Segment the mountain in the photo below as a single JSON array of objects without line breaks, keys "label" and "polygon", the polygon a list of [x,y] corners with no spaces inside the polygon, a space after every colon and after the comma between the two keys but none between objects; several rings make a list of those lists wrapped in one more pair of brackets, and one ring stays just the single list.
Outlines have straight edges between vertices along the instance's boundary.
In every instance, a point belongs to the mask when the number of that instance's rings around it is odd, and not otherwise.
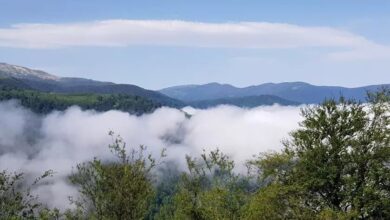
[{"label": "mountain", "polygon": [[14,78],[28,80],[56,80],[61,79],[58,77],[50,74],[39,70],[35,70],[20,66],[5,64],[7,63],[0,63],[0,77],[3,78]]},{"label": "mountain", "polygon": [[31,89],[31,87],[22,81],[22,80],[14,78],[8,78],[0,77],[0,88],[8,87],[12,88],[27,89]]},{"label": "mountain", "polygon": [[249,96],[270,95],[277,96],[281,98],[295,102],[304,103],[320,103],[326,98],[337,98],[342,95],[347,98],[351,98],[360,101],[365,101],[366,91],[374,91],[384,86],[390,86],[390,84],[376,85],[367,86],[363,87],[351,88],[332,86],[317,86],[302,82],[288,82],[284,83],[269,83],[240,88],[227,84],[212,83],[201,85],[192,85],[171,87],[160,90],[160,92],[172,98],[178,99],[182,101],[189,102],[218,99],[244,97]]},{"label": "mountain", "polygon": [[277,96],[269,95],[261,95],[259,96],[250,96],[240,97],[226,98],[207,100],[195,101],[188,103],[192,106],[196,108],[207,108],[220,105],[232,105],[236,106],[241,107],[251,108],[264,105],[271,105],[275,104],[284,105],[298,105],[301,103],[291,101],[281,98]]},{"label": "mountain", "polygon": [[42,92],[68,94],[118,94],[141,97],[150,100],[159,105],[174,107],[182,107],[186,105],[202,108],[210,107],[222,104],[227,104],[245,107],[253,107],[261,105],[269,105],[277,103],[284,105],[295,105],[299,103],[320,103],[326,98],[338,98],[340,95],[360,101],[365,101],[366,91],[374,91],[383,86],[390,86],[390,84],[384,85],[375,85],[355,88],[351,88],[332,86],[317,86],[302,82],[269,83],[240,88],[227,84],[212,83],[201,85],[188,85],[171,87],[156,91],[148,90],[135,85],[127,84],[117,84],[110,82],[103,82],[89,79],[66,77],[59,77],[40,70],[35,70],[24,67],[2,63],[0,63],[0,88],[7,87],[28,90],[34,90]]},{"label": "mountain", "polygon": [[240,97],[236,95],[238,88],[227,84],[211,83],[208,84],[200,85],[192,85],[176,86],[167,88],[160,90],[161,93],[166,95],[170,97],[174,97],[177,99],[188,102],[204,100],[217,99],[231,97]]},{"label": "mountain", "polygon": [[35,70],[24,67],[2,63],[0,63],[0,86],[5,86],[23,89],[30,89],[43,92],[66,93],[73,94],[82,93],[105,94],[122,94],[134,96],[138,96],[149,99],[162,105],[176,107],[184,106],[184,103],[155,91],[144,89],[138,86],[129,84],[117,84],[110,82],[104,82],[81,78],[59,77],[40,70]]},{"label": "mountain", "polygon": [[2,88],[0,91],[0,101],[5,101],[15,99],[23,106],[38,114],[46,114],[55,110],[62,111],[72,106],[76,105],[85,110],[105,111],[112,110],[118,110],[139,115],[150,112],[161,106],[161,105],[148,99],[137,96],[133,96],[120,94],[71,94],[51,93],[41,92],[33,90],[29,90],[6,88]]}]

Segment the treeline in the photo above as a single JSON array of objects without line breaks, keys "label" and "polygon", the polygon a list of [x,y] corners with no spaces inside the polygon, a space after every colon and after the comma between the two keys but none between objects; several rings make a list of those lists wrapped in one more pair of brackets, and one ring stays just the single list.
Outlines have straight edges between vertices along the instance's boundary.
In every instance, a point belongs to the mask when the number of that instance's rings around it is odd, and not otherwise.
[{"label": "treeline", "polygon": [[[366,104],[343,100],[335,101],[325,101],[322,105],[308,107],[302,110],[303,119],[299,129],[291,133],[289,140],[284,142],[284,150],[280,152],[263,153],[253,158],[248,158],[247,172],[235,173],[235,163],[228,156],[218,150],[206,152],[198,157],[186,156],[187,166],[186,171],[182,172],[164,162],[165,152],[157,160],[146,153],[148,149],[141,147],[126,153],[125,144],[119,136],[115,136],[115,141],[109,147],[116,156],[116,161],[106,162],[96,159],[78,165],[76,170],[68,179],[79,190],[80,196],[69,201],[77,208],[63,212],[46,209],[44,205],[39,204],[34,196],[30,194],[28,189],[17,187],[22,175],[0,173],[0,218],[5,219],[133,219],[364,219],[390,219],[390,91],[386,91],[370,94]],[[51,174],[44,173],[43,179]]]},{"label": "treeline", "polygon": [[135,96],[120,94],[71,94],[49,93],[30,90],[7,88],[0,88],[0,101],[14,99],[19,100],[22,106],[30,109],[36,113],[43,114],[49,113],[54,110],[58,110],[61,111],[67,109],[68,107],[76,105],[85,110],[93,109],[94,110],[99,111],[118,110],[135,114],[140,114],[152,111],[161,106],[160,104],[139,96]]}]

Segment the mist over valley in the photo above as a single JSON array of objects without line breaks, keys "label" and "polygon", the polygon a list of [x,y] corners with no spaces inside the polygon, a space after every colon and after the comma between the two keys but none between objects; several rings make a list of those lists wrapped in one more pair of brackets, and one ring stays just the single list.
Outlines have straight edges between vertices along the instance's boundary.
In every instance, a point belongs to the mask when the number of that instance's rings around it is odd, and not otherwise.
[{"label": "mist over valley", "polygon": [[298,219],[307,220],[343,220],[390,219],[390,60],[390,1],[378,0],[367,1],[345,0],[312,1],[308,0],[248,1],[201,0],[193,1],[104,1],[100,0],[64,1],[36,0],[32,1],[4,0],[0,2],[0,220],[270,220]]}]

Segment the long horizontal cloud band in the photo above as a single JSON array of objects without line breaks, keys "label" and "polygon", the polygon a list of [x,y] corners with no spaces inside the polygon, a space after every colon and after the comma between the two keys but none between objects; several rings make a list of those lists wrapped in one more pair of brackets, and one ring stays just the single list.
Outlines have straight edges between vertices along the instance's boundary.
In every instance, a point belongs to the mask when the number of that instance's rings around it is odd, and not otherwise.
[{"label": "long horizontal cloud band", "polygon": [[273,49],[286,48],[319,47],[340,48],[344,51],[330,55],[336,58],[360,57],[367,58],[389,57],[390,51],[389,47],[375,43],[359,35],[333,28],[325,27],[306,27],[297,25],[278,23],[256,22],[218,23],[207,23],[170,20],[104,20],[99,21],[80,23],[54,24],[17,24],[7,28],[0,28],[0,47],[33,48],[43,49],[48,48],[58,48],[84,46],[115,47],[122,47],[136,45],[174,46],[224,48],[269,48]]},{"label": "long horizontal cloud band", "polygon": [[256,48],[284,48],[314,46],[319,46],[354,47],[370,43],[362,37],[343,31],[330,28],[318,27],[303,27],[295,25],[275,23],[253,22],[227,23],[203,23],[169,20],[106,20],[86,23],[60,24],[23,24],[15,25],[10,28],[6,28],[0,29],[0,46],[42,48],[74,46],[123,46],[143,44],[148,45],[196,46],[201,47],[233,47]]}]

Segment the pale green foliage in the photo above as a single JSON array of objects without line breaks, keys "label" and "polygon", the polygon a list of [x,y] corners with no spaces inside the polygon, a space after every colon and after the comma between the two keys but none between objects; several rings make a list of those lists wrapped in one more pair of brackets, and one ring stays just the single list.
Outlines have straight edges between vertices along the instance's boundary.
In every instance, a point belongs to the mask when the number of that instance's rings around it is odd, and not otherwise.
[{"label": "pale green foliage", "polygon": [[233,172],[234,162],[218,150],[216,150],[209,153],[210,154],[203,153],[200,159],[194,159],[188,156],[186,157],[188,169],[188,173],[183,173],[178,184],[178,189],[173,199],[172,210],[171,216],[165,214],[165,219],[239,219],[241,214],[241,208],[245,202],[248,194],[245,190],[245,181],[238,175]]},{"label": "pale green foliage", "polygon": [[266,187],[262,188],[253,195],[250,200],[246,205],[243,212],[244,219],[251,219],[255,220],[259,219],[313,219],[313,213],[304,206],[302,198],[300,191],[300,187],[295,185],[291,186],[287,186],[279,184],[273,183]]},{"label": "pale green foliage", "polygon": [[47,171],[41,176],[35,179],[35,180],[31,185],[27,187],[25,186],[24,175],[23,173],[9,173],[3,170],[0,174],[0,219],[34,219],[40,214],[50,212],[46,209],[38,201],[38,197],[31,193],[31,188],[36,186],[41,180],[52,175],[52,171]]},{"label": "pale green foliage", "polygon": [[[140,146],[139,150],[132,150],[129,155],[125,152],[126,145],[118,135],[113,144],[109,146],[113,154],[117,156],[118,160],[114,162],[103,162],[96,158],[92,161],[77,166],[77,172],[70,177],[71,182],[79,187],[79,191],[81,196],[78,200],[73,201],[83,212],[85,218],[100,219],[143,219],[148,211],[150,202],[154,195],[154,189],[151,180],[151,170],[155,167],[156,162],[151,155],[144,156],[146,147]],[[111,131],[109,135],[114,135]]]},{"label": "pale green foliage", "polygon": [[269,154],[251,162],[261,171],[259,177],[263,184],[267,186],[256,195],[249,205],[248,212],[252,219],[270,218],[267,213],[275,213],[276,219],[285,218],[322,218],[329,219],[372,218],[379,219],[390,218],[390,127],[389,90],[370,95],[368,104],[357,103],[341,99],[340,102],[327,101],[320,105],[306,108],[302,112],[305,119],[301,124],[301,128],[291,134],[292,140],[286,143],[285,151],[281,153]]},{"label": "pale green foliage", "polygon": [[269,183],[280,182],[286,179],[286,176],[296,162],[293,159],[292,155],[285,153],[269,152],[271,153],[262,153],[256,158],[248,161],[247,165],[249,173],[253,175],[253,171],[257,179],[258,183],[260,187],[266,187]]}]

